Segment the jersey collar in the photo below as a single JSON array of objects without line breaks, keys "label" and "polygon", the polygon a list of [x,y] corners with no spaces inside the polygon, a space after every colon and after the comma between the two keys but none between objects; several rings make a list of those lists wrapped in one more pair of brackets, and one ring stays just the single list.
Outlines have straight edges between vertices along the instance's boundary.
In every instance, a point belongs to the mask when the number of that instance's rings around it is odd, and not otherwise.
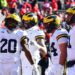
[{"label": "jersey collar", "polygon": [[28,32],[38,29],[38,26],[35,26],[31,28],[26,30]]}]

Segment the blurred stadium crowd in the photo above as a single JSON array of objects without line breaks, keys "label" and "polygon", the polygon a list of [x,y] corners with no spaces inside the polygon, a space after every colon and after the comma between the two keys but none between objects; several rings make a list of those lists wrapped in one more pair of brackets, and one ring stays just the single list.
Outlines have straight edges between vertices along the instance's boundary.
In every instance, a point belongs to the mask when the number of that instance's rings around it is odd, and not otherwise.
[{"label": "blurred stadium crowd", "polygon": [[[18,14],[22,17],[25,13],[30,12],[36,13],[39,19],[40,22],[43,18],[45,16],[49,14],[55,14],[59,15],[62,20],[63,21],[64,21],[65,15],[65,10],[70,7],[73,6],[75,6],[75,0],[29,0],[31,1],[27,0],[0,0],[0,17],[3,17],[2,20],[4,19],[3,18],[8,15],[11,13],[15,13],[14,12]],[[1,20],[0,22],[0,27],[1,25]]]}]

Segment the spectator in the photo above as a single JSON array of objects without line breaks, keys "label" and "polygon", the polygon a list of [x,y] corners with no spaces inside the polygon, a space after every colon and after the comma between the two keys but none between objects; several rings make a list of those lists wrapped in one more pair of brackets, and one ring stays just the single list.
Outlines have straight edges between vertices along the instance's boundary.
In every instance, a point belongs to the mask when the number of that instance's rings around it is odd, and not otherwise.
[{"label": "spectator", "polygon": [[0,9],[8,7],[7,6],[7,1],[5,0],[0,0]]},{"label": "spectator", "polygon": [[32,6],[32,12],[38,14],[40,14],[40,12],[37,0],[32,0],[31,4]]},{"label": "spectator", "polygon": [[61,9],[65,9],[64,4],[65,6],[64,2],[65,4],[65,0],[60,0],[61,5]]},{"label": "spectator", "polygon": [[45,11],[50,8],[50,2],[48,0],[44,0],[43,5],[43,7],[44,11]]},{"label": "spectator", "polygon": [[43,5],[43,9],[45,16],[51,14],[52,14],[52,9],[51,4],[48,0],[44,0],[42,7]]},{"label": "spectator", "polygon": [[51,4],[53,11],[54,12],[58,11],[58,6],[56,0],[52,0]]},{"label": "spectator", "polygon": [[58,8],[59,10],[62,9],[60,0],[57,0]]},{"label": "spectator", "polygon": [[10,8],[15,8],[16,6],[16,4],[17,0],[7,0],[8,6]]},{"label": "spectator", "polygon": [[17,0],[7,0],[8,6],[10,13],[18,12],[16,11],[17,7]]},{"label": "spectator", "polygon": [[75,6],[75,1],[73,0],[67,0],[66,3],[66,8],[68,8],[74,6]]},{"label": "spectator", "polygon": [[71,4],[70,5],[71,7],[75,6],[75,1],[73,0],[71,0]]},{"label": "spectator", "polygon": [[66,2],[66,9],[70,7],[70,0],[66,0],[65,4]]},{"label": "spectator", "polygon": [[32,7],[30,3],[29,4],[28,0],[25,1],[27,2],[24,2],[21,9],[20,10],[20,15],[22,16],[27,12],[31,12],[32,11]]}]

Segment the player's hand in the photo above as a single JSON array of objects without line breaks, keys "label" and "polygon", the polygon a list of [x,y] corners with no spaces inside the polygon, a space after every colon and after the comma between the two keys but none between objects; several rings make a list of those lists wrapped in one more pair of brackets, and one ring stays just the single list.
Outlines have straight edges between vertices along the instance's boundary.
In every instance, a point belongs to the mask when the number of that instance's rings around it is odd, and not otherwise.
[{"label": "player's hand", "polygon": [[37,69],[37,64],[33,64],[35,65],[32,65],[32,75],[40,75],[39,72],[38,67]]},{"label": "player's hand", "polygon": [[40,48],[40,46],[36,41],[32,40],[31,41],[30,43],[33,45],[37,47],[38,50]]},{"label": "player's hand", "polygon": [[44,49],[44,47],[40,46],[36,41],[32,40],[31,43],[32,44],[35,46],[36,46],[36,47],[40,52],[41,57],[42,55],[42,58],[46,57],[47,53]]},{"label": "player's hand", "polygon": [[56,65],[53,65],[47,69],[48,70],[44,73],[47,75],[63,75],[64,68],[65,67],[59,64]]},{"label": "player's hand", "polygon": [[37,44],[37,42],[33,40],[31,40],[30,43],[36,46]]}]

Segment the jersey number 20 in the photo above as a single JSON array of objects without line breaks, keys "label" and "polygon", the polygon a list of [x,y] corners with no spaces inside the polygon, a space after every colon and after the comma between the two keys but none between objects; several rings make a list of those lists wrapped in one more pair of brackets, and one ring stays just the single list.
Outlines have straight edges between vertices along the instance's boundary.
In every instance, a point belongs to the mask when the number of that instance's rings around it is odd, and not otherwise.
[{"label": "jersey number 20", "polygon": [[[0,42],[2,43],[1,50],[0,50],[0,53],[7,53],[8,51],[9,53],[15,53],[16,52],[17,41],[15,39],[9,39],[8,41],[7,39],[2,39]],[[11,49],[11,45],[13,49]],[[5,46],[7,46],[5,47]],[[6,47],[8,47],[6,48]],[[13,46],[12,45],[13,45]],[[5,48],[4,47],[5,47]]]}]

